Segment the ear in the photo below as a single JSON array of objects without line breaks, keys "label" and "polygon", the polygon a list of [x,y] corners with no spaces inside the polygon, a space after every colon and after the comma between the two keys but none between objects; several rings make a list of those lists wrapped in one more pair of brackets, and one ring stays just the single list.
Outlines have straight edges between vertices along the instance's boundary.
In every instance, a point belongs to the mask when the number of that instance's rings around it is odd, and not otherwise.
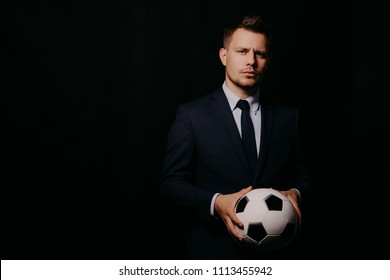
[{"label": "ear", "polygon": [[219,52],[219,56],[221,61],[224,66],[226,66],[226,59],[227,53],[226,49],[222,48],[220,48]]}]

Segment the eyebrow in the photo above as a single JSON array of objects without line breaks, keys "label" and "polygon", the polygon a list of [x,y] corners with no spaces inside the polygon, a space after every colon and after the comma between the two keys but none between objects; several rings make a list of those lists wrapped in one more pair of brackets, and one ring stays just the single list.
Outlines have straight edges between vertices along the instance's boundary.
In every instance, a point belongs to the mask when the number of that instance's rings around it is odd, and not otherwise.
[{"label": "eyebrow", "polygon": [[[263,55],[267,55],[268,51],[256,50],[253,52]],[[241,47],[237,47],[237,50],[242,50],[247,51],[251,50],[249,48]]]}]

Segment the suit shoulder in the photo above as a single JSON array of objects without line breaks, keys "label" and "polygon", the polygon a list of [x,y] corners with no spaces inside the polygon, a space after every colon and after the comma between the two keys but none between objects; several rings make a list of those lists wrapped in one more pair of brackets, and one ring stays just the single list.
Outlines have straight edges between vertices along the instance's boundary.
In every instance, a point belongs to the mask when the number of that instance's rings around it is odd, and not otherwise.
[{"label": "suit shoulder", "polygon": [[210,103],[214,98],[214,97],[218,92],[219,91],[215,91],[202,96],[201,96],[197,98],[186,102],[180,105],[179,107],[184,108],[191,111],[194,110],[201,108],[205,107],[203,106],[208,106]]}]

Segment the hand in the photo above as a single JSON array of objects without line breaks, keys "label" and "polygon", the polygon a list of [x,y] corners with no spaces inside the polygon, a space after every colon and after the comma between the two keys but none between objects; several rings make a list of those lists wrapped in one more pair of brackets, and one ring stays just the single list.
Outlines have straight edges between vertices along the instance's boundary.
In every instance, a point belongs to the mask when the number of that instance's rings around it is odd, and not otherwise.
[{"label": "hand", "polygon": [[240,240],[243,238],[239,231],[235,227],[243,228],[243,224],[238,218],[234,211],[234,206],[239,198],[251,190],[252,190],[252,186],[242,189],[238,192],[230,194],[225,195],[221,194],[217,196],[215,203],[215,211],[224,222],[229,232],[235,237]]},{"label": "hand", "polygon": [[280,191],[280,193],[287,197],[289,199],[297,213],[300,225],[302,222],[302,216],[301,212],[299,208],[299,196],[298,192],[294,189],[290,189],[285,191]]}]

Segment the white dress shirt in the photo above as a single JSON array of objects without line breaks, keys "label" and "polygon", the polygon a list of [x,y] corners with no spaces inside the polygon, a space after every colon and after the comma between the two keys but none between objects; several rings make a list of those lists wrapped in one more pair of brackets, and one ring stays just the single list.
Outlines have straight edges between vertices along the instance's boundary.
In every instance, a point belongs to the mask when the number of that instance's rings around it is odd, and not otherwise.
[{"label": "white dress shirt", "polygon": [[[254,94],[244,100],[247,100],[250,106],[250,114],[254,127],[256,141],[256,145],[259,156],[260,147],[261,127],[261,108],[259,100],[259,90]],[[241,136],[241,110],[236,106],[238,102],[241,98],[233,92],[227,87],[226,82],[224,82],[222,86],[224,92],[227,99],[235,121],[239,132]],[[213,217],[214,215],[214,208],[215,200],[219,193],[217,193],[213,196],[210,207],[210,212]]]}]

